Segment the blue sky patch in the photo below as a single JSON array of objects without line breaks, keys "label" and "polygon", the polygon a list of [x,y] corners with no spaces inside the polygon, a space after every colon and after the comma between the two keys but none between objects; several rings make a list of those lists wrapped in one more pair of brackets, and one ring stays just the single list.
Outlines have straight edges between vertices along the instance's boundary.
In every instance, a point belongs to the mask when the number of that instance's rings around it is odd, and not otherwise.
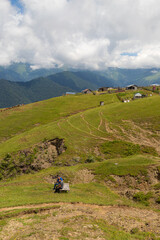
[{"label": "blue sky patch", "polygon": [[22,4],[20,0],[10,0],[11,4],[14,6],[18,7],[19,8],[21,12],[23,12],[23,8],[24,9]]},{"label": "blue sky patch", "polygon": [[121,52],[121,56],[138,56],[138,53],[136,52],[131,53],[127,52],[123,52],[122,54]]}]

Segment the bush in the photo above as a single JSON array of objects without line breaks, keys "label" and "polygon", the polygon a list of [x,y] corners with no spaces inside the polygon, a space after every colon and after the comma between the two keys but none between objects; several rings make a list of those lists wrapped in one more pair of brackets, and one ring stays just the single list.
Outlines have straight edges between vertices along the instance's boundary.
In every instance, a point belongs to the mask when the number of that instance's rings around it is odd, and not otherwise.
[{"label": "bush", "polygon": [[157,203],[160,204],[160,195],[156,200]]},{"label": "bush", "polygon": [[160,183],[159,183],[155,185],[154,186],[155,191],[156,190],[160,190]]},{"label": "bush", "polygon": [[134,144],[129,142],[117,140],[113,141],[107,142],[101,145],[102,152],[107,155],[108,158],[121,157],[131,156],[132,155],[139,154],[141,150],[140,151],[140,146],[138,144]]},{"label": "bush", "polygon": [[130,233],[133,234],[135,234],[139,232],[139,230],[136,226],[135,228],[131,229]]},{"label": "bush", "polygon": [[95,160],[94,156],[88,156],[88,157],[85,162],[87,163],[91,163],[95,162]]},{"label": "bush", "polygon": [[155,149],[155,148],[148,146],[146,146],[142,145],[141,148],[142,153],[150,154],[154,156],[158,156],[158,154],[156,150]]},{"label": "bush", "polygon": [[146,193],[146,194],[142,192],[140,192],[136,193],[133,197],[133,200],[137,201],[147,206],[149,205],[148,200],[153,196],[152,192],[150,192]]},{"label": "bush", "polygon": [[143,146],[141,146],[137,144],[133,144],[133,143],[120,140],[117,140],[113,141],[109,141],[102,144],[101,147],[102,152],[106,155],[106,157],[110,158],[121,157],[125,157],[133,155],[141,154],[145,153],[146,154],[150,154],[155,156],[159,156],[158,155],[156,151],[153,147]]},{"label": "bush", "polygon": [[11,155],[7,154],[6,155],[2,160],[0,163],[0,180],[6,179],[11,177],[15,177],[17,175],[24,173],[28,173],[32,172],[32,164],[34,161],[34,156],[36,156],[32,153],[30,153],[30,154],[26,156],[23,154],[21,154],[16,158],[11,157]]}]

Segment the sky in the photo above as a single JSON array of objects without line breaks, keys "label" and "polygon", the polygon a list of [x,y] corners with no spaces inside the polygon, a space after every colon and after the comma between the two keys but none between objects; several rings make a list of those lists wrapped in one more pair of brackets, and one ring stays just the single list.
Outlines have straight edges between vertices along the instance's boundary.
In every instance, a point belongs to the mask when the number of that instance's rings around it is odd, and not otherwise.
[{"label": "sky", "polygon": [[8,65],[14,62],[26,62],[31,64],[34,69],[43,67],[48,68],[57,66],[60,67],[66,67],[100,70],[108,67],[129,68],[141,68],[160,67],[160,7],[159,0],[64,0],[0,0],[0,65]]}]

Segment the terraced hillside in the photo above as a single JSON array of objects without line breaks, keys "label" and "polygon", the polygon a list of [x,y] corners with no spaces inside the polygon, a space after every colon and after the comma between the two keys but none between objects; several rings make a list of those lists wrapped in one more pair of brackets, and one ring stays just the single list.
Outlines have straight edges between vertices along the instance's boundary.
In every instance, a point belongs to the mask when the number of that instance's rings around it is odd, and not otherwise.
[{"label": "terraced hillside", "polygon": [[[97,235],[101,239],[158,239],[160,235],[159,209],[160,195],[160,161],[159,157],[160,151],[160,99],[159,95],[124,103],[120,102],[116,94],[105,94],[101,95],[81,95],[60,97],[0,112],[0,154],[1,160],[0,165],[1,173],[0,192],[1,196],[0,201],[1,212],[0,217],[2,239],[45,239],[66,239],[97,239]],[[61,175],[65,182],[70,182],[71,191],[66,194],[54,194],[52,189],[57,173]],[[46,203],[58,203],[60,210],[53,211],[50,204],[43,212]],[[55,224],[55,231],[44,224],[47,218],[47,222],[58,222],[60,227]],[[74,219],[80,222],[81,226],[86,226],[86,235],[83,235],[83,231],[79,230]],[[38,206],[41,210],[28,211],[30,204],[43,204]],[[68,212],[64,209],[62,203],[81,203],[81,206],[67,205]],[[97,218],[93,208],[82,204],[96,204],[98,213]],[[99,205],[110,206],[107,210],[100,209]],[[100,101],[104,101],[104,106],[99,106]],[[132,223],[127,222],[127,213]],[[16,206],[25,206],[18,209],[12,208]],[[144,219],[148,215],[153,217]],[[19,229],[25,231],[24,235]],[[141,213],[141,218],[137,213]],[[9,234],[9,229],[13,230]]]}]

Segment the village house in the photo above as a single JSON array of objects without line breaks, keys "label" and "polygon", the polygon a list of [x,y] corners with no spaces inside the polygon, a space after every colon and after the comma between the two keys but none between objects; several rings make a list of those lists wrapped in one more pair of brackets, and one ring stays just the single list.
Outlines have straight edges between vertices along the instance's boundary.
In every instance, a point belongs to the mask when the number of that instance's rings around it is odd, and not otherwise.
[{"label": "village house", "polygon": [[94,92],[90,89],[85,89],[81,91],[83,92],[81,93],[86,94],[90,94]]},{"label": "village house", "polygon": [[152,86],[156,86],[156,87],[160,86],[159,84],[155,83],[150,85]]},{"label": "village house", "polygon": [[75,95],[77,93],[73,92],[66,92],[66,95]]},{"label": "village house", "polygon": [[133,84],[132,85],[128,85],[126,88],[126,90],[137,90],[138,88],[138,86]]},{"label": "village house", "polygon": [[134,95],[134,99],[138,99],[143,97],[141,93],[137,93]]},{"label": "village house", "polygon": [[98,89],[98,92],[108,91],[109,87],[102,87]]}]

